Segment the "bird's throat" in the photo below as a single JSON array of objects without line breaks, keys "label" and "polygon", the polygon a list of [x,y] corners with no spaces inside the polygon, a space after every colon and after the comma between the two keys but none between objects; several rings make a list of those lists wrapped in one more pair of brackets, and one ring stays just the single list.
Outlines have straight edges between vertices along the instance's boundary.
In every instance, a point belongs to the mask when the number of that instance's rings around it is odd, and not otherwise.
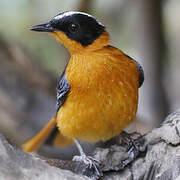
[{"label": "bird's throat", "polygon": [[86,52],[90,52],[95,51],[101,49],[105,46],[109,44],[109,35],[107,31],[103,31],[105,32],[97,39],[91,44],[87,46],[84,46],[82,45],[78,42],[67,37],[63,32],[59,31],[54,31],[56,32],[50,32],[50,34],[52,34],[56,39],[57,40],[65,46],[71,55],[75,54],[76,53]]}]

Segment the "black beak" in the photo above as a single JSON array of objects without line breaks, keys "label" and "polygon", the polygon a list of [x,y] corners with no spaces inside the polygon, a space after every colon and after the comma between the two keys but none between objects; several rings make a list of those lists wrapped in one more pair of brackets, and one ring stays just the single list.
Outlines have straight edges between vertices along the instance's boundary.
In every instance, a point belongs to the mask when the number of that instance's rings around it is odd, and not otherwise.
[{"label": "black beak", "polygon": [[52,28],[51,24],[47,23],[45,24],[37,25],[30,28],[30,30],[34,31],[43,32],[54,32],[55,31],[53,27]]}]

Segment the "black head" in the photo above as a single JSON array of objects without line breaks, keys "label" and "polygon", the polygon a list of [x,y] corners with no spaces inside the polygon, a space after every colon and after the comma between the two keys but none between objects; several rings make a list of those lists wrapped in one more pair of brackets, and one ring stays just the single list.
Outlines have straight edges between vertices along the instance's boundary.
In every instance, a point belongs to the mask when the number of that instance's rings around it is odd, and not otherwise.
[{"label": "black head", "polygon": [[61,13],[54,17],[49,23],[36,26],[30,29],[36,31],[51,32],[60,31],[66,34],[67,37],[78,42],[83,46],[87,46],[93,43],[94,39],[95,40],[104,32],[105,28],[105,27],[92,16],[85,13],[79,12],[70,11],[68,12]]}]

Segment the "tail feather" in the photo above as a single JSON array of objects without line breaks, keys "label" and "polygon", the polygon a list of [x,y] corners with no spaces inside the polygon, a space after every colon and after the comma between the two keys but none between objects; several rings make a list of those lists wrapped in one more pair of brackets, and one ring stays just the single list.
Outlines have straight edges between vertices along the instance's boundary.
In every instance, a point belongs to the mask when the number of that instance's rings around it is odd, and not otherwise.
[{"label": "tail feather", "polygon": [[37,150],[38,150],[38,149],[48,138],[55,127],[56,125],[56,117],[57,116],[53,117],[47,125],[35,136],[29,140],[24,144],[22,146],[23,151],[26,152],[33,152]]}]

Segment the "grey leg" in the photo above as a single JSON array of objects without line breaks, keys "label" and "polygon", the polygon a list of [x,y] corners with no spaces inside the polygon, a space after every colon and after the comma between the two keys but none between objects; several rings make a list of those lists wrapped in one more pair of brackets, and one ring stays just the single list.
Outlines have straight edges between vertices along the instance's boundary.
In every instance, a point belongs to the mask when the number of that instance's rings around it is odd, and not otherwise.
[{"label": "grey leg", "polygon": [[76,145],[76,146],[78,149],[81,156],[85,155],[85,154],[82,147],[81,146],[78,140],[76,139],[74,139],[74,141]]},{"label": "grey leg", "polygon": [[98,169],[99,169],[99,163],[101,163],[94,158],[90,156],[88,156],[84,153],[83,149],[80,144],[78,140],[76,139],[74,139],[75,144],[77,147],[79,151],[80,155],[81,156],[75,156],[73,157],[73,161],[78,161],[82,162],[87,165],[87,166],[91,168],[93,167],[95,170],[98,176],[102,175],[101,174]]}]

